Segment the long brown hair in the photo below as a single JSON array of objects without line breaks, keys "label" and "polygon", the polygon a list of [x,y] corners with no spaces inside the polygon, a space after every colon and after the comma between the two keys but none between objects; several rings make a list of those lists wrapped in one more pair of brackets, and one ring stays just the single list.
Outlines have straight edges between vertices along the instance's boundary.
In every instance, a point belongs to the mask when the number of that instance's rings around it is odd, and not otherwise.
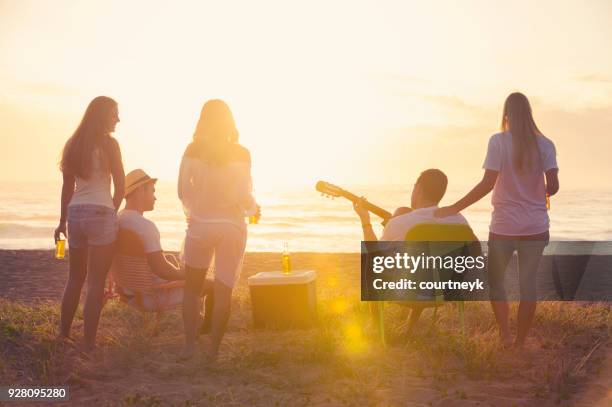
[{"label": "long brown hair", "polygon": [[[61,160],[60,164],[60,168],[63,173],[75,175],[86,179],[91,175],[92,167],[92,157],[94,150],[100,148],[102,152],[106,152],[107,143],[111,130],[109,123],[113,114],[113,110],[117,108],[117,102],[111,98],[106,96],[98,96],[91,101],[88,106],[79,125],[73,134],[68,140],[63,148]],[[102,164],[108,167],[108,161],[105,154],[102,154]]]},{"label": "long brown hair", "polygon": [[203,106],[193,137],[193,141],[188,146],[184,155],[190,157],[198,158],[203,161],[215,164],[223,164],[229,161],[232,148],[238,141],[239,134],[231,111],[227,104],[223,101],[219,99],[208,100]]},{"label": "long brown hair", "polygon": [[540,162],[540,158],[537,137],[543,135],[537,126],[533,118],[531,106],[526,96],[518,91],[509,95],[505,100],[501,125],[501,130],[510,132],[512,136],[513,148],[513,161],[516,168],[520,171],[534,169],[534,164]]}]

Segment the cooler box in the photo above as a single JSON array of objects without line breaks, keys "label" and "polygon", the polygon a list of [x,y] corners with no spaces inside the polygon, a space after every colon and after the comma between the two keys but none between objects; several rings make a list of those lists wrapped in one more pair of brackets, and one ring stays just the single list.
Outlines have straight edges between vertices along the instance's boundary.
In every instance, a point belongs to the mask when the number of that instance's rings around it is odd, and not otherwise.
[{"label": "cooler box", "polygon": [[255,327],[307,327],[313,324],[316,318],[316,291],[315,282],[317,273],[313,270],[296,270],[288,274],[278,271],[257,273],[247,279],[250,291],[254,322]]}]

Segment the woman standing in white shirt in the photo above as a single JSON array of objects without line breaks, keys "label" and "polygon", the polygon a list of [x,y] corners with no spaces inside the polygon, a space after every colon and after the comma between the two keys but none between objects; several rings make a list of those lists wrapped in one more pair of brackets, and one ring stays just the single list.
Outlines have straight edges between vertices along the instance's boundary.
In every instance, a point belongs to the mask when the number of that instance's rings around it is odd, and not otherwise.
[{"label": "woman standing in white shirt", "polygon": [[537,297],[536,274],[541,256],[549,238],[549,219],[547,209],[547,198],[558,192],[559,184],[555,145],[542,134],[535,123],[528,99],[522,93],[512,93],[507,98],[504,105],[501,128],[502,132],[490,137],[486,158],[483,167],[485,171],[483,178],[466,196],[452,205],[438,210],[436,216],[443,217],[458,213],[479,200],[493,190],[492,200],[493,210],[488,243],[488,278],[491,303],[499,329],[501,341],[504,346],[510,346],[512,342],[509,326],[509,306],[504,285],[504,272],[515,250],[518,254],[520,301],[518,312],[518,327],[514,345],[521,348],[534,318]]},{"label": "woman standing in white shirt", "polygon": [[183,259],[186,269],[186,279],[183,312],[185,335],[185,347],[182,358],[190,358],[194,352],[199,314],[199,296],[208,270],[214,257],[214,291],[215,301],[212,320],[212,347],[209,353],[211,359],[216,358],[230,315],[232,290],[241,270],[247,235],[245,215],[259,213],[259,209],[252,195],[251,168],[250,152],[238,143],[238,134],[232,114],[226,103],[220,100],[210,100],[204,104],[192,141],[187,147],[181,163],[178,185],[178,195],[183,204],[188,225],[183,250]]}]

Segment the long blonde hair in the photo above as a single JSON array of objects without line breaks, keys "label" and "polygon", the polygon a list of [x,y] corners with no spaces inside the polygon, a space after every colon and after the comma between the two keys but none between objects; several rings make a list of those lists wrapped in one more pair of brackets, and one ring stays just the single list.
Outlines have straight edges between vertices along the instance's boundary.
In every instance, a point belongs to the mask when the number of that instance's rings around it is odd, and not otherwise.
[{"label": "long blonde hair", "polygon": [[509,95],[506,99],[504,105],[501,126],[501,131],[508,131],[512,134],[513,150],[513,161],[519,172],[526,170],[534,170],[534,164],[540,162],[540,157],[537,137],[543,135],[534,121],[530,104],[526,96],[518,91]]},{"label": "long blonde hair", "polygon": [[[100,149],[102,153],[106,153],[107,143],[110,136],[110,128],[109,123],[111,119],[113,110],[117,108],[117,102],[111,98],[106,96],[98,96],[91,101],[88,106],[79,125],[73,134],[68,140],[63,148],[61,160],[60,164],[60,168],[63,173],[70,174],[87,179],[91,175],[92,167],[92,158],[94,150]],[[102,154],[102,165],[108,167],[108,163],[107,154]]]},{"label": "long blonde hair", "polygon": [[239,134],[232,113],[228,105],[223,101],[219,99],[208,100],[203,106],[193,137],[193,141],[188,146],[184,155],[190,157],[198,158],[206,162],[213,164],[223,164],[228,162],[230,158],[233,146],[237,145]]}]

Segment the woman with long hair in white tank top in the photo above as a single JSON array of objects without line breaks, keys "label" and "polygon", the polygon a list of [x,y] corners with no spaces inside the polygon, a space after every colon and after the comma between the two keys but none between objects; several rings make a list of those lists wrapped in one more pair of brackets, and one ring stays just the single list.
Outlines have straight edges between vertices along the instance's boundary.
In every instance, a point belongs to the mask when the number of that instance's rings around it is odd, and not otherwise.
[{"label": "woman with long hair in white tank top", "polygon": [[[60,222],[53,235],[56,241],[60,238],[60,234],[67,235],[69,248],[69,275],[61,303],[60,337],[69,338],[72,323],[79,302],[82,287],[87,277],[87,292],[83,311],[84,323],[83,349],[87,352],[93,350],[101,311],[103,305],[104,283],[112,261],[118,226],[116,213],[124,197],[124,173],[120,149],[117,140],[110,135],[119,121],[117,102],[108,97],[99,95],[90,102],[80,123],[73,135],[67,141],[63,149],[60,167],[63,175]],[[115,187],[111,196],[111,179]]]},{"label": "woman with long hair in white tank top", "polygon": [[541,256],[549,238],[549,218],[547,210],[547,199],[558,191],[559,185],[555,146],[552,141],[544,136],[534,121],[530,104],[526,96],[517,92],[509,95],[504,104],[501,127],[502,132],[495,134],[490,138],[483,168],[485,172],[482,180],[463,198],[453,205],[439,209],[435,215],[442,217],[457,213],[476,202],[492,191],[493,210],[488,242],[488,264],[487,271],[490,300],[499,329],[500,338],[504,347],[512,345],[512,338],[509,327],[509,305],[504,285],[504,273],[515,250],[518,255],[520,301],[517,320],[517,331],[514,346],[522,347],[532,324],[537,304],[536,274]]},{"label": "woman with long hair in white tank top", "polygon": [[212,360],[217,356],[230,314],[232,290],[240,274],[247,236],[245,215],[258,213],[259,209],[252,195],[250,152],[238,143],[238,134],[232,113],[225,102],[218,100],[210,100],[204,104],[192,141],[187,147],[182,159],[178,183],[178,195],[183,205],[187,222],[187,229],[182,255],[186,269],[186,280],[183,307],[183,314],[185,334],[185,347],[182,357],[189,358],[194,354],[199,311],[199,297],[206,274],[214,257],[214,304],[212,318],[212,346],[208,355]]}]

